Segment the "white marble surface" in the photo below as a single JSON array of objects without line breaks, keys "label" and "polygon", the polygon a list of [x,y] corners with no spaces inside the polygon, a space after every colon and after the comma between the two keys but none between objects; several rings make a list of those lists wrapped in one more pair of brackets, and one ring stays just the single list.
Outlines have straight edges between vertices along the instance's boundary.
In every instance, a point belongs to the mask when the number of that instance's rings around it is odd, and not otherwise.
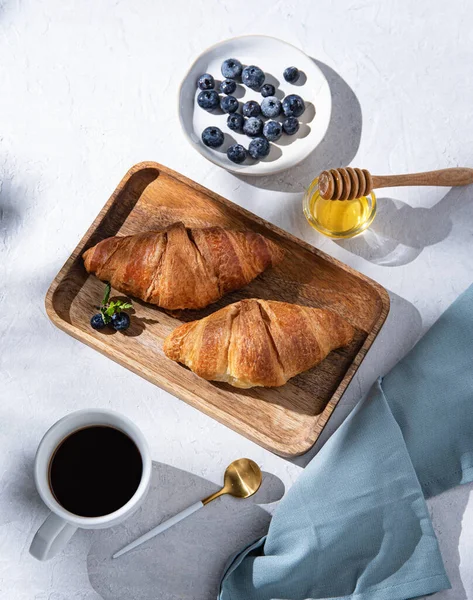
[{"label": "white marble surface", "polygon": [[[48,285],[126,170],[139,160],[157,160],[181,172],[317,246],[387,286],[392,296],[392,311],[383,330],[325,432],[325,440],[377,375],[387,371],[471,282],[473,245],[473,190],[420,189],[386,190],[372,234],[345,244],[320,238],[306,223],[301,212],[301,191],[322,168],[353,163],[379,174],[473,164],[472,126],[473,5],[467,0],[378,2],[374,0],[276,0],[203,2],[150,0],[63,2],[56,0],[0,0],[0,302],[0,597],[11,600],[212,599],[219,559],[267,525],[266,511],[298,476],[305,461],[288,462],[267,452],[55,329],[46,317],[43,302]],[[156,492],[149,501],[158,518],[220,482],[224,465],[243,454],[255,459],[270,475],[270,486],[242,516],[231,503],[213,512],[209,506],[202,531],[196,522],[182,529],[182,535],[167,540],[168,546],[137,571],[132,564],[107,568],[100,562],[102,533],[77,533],[65,552],[45,565],[28,556],[29,541],[47,513],[32,484],[32,463],[36,446],[47,427],[66,412],[89,406],[113,407],[131,417],[146,433],[156,462]],[[296,44],[320,63],[332,87],[335,108],[328,136],[316,153],[292,171],[267,180],[238,179],[206,161],[185,142],[176,117],[176,93],[180,78],[198,52],[223,38],[248,33],[267,33]],[[473,502],[468,485],[428,502],[453,588],[436,596],[441,600],[473,600]],[[199,542],[213,558],[214,571],[197,561],[185,561],[186,549],[192,557]],[[128,525],[135,532],[155,521],[150,509]],[[238,517],[244,532],[231,525],[228,538],[218,533]],[[184,489],[178,500],[172,494],[176,480]]]}]

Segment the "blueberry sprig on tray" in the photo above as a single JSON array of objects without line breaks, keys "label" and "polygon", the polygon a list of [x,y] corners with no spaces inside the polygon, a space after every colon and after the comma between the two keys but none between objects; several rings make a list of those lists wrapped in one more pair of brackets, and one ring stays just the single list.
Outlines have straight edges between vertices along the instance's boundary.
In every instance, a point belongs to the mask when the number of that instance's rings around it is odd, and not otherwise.
[{"label": "blueberry sprig on tray", "polygon": [[90,323],[92,328],[96,330],[104,329],[107,325],[118,331],[125,331],[130,325],[130,316],[124,311],[133,307],[131,302],[118,300],[110,301],[111,285],[107,283],[101,305],[97,308],[101,311],[92,317]]},{"label": "blueberry sprig on tray", "polygon": [[[219,86],[222,98],[216,90],[214,77],[207,72],[198,78],[197,86],[201,90],[196,101],[202,109],[211,112],[219,106],[222,111],[228,114],[227,125],[230,130],[247,135],[251,140],[247,149],[240,144],[232,144],[227,151],[227,157],[234,163],[241,164],[250,156],[256,160],[264,158],[270,153],[270,142],[276,142],[283,134],[290,135],[296,134],[300,126],[298,118],[302,115],[306,107],[303,99],[298,94],[290,94],[281,101],[276,96],[276,91],[273,85],[265,82],[265,73],[256,65],[243,66],[240,61],[234,58],[229,58],[222,62],[221,71],[224,79]],[[217,126],[209,126],[202,133],[202,141],[208,148],[218,148],[224,144],[224,134]],[[261,92],[262,98],[261,104],[252,99],[241,105],[233,95],[238,81],[250,89]],[[299,80],[300,71],[292,65],[284,70],[283,77],[289,83],[294,84]],[[265,118],[270,120],[264,122]]]}]

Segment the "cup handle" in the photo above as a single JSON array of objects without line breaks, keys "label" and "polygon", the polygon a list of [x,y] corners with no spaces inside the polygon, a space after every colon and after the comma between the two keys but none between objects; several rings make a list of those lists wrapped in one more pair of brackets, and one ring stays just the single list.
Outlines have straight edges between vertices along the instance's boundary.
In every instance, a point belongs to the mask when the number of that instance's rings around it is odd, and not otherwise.
[{"label": "cup handle", "polygon": [[30,548],[30,554],[37,559],[41,561],[48,560],[60,552],[65,546],[77,529],[77,528],[55,514],[51,512],[33,538]]}]

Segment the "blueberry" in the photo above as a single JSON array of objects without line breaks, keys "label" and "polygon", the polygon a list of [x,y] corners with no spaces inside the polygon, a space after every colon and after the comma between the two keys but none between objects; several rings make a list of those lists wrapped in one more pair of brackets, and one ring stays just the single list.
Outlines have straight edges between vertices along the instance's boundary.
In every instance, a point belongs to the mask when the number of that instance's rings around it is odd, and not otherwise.
[{"label": "blueberry", "polygon": [[278,116],[281,112],[281,103],[279,99],[274,96],[270,96],[265,98],[264,98],[261,104],[261,108],[262,114],[266,117],[270,118],[274,118]]},{"label": "blueberry", "polygon": [[261,94],[263,97],[274,96],[275,92],[275,87],[271,84],[266,83],[262,86],[261,90]]},{"label": "blueberry", "polygon": [[224,140],[224,134],[218,127],[212,126],[206,128],[202,133],[202,140],[205,145],[211,148],[218,148],[223,144]]},{"label": "blueberry", "polygon": [[214,90],[206,90],[200,92],[198,96],[197,101],[198,105],[202,108],[209,111],[216,108],[219,104],[219,97],[218,93]]},{"label": "blueberry", "polygon": [[297,118],[293,116],[292,116],[285,118],[282,124],[282,127],[285,133],[289,135],[294,135],[299,129],[299,122]]},{"label": "blueberry", "polygon": [[127,329],[130,325],[130,316],[124,312],[116,313],[111,317],[111,324],[114,329],[118,331],[122,331]]},{"label": "blueberry", "polygon": [[233,113],[237,111],[238,109],[239,104],[237,99],[233,96],[229,95],[230,96],[225,96],[221,99],[220,104],[221,109],[226,113]]},{"label": "blueberry", "polygon": [[98,313],[91,318],[90,323],[91,327],[96,330],[100,330],[104,328],[106,325],[103,319],[102,314]]},{"label": "blueberry", "polygon": [[258,67],[254,65],[251,65],[244,68],[242,72],[242,82],[248,87],[255,90],[259,90],[262,85],[263,85],[265,78],[264,72]]},{"label": "blueberry", "polygon": [[298,117],[304,113],[305,109],[305,104],[303,100],[300,96],[295,94],[292,94],[285,97],[282,104],[284,115],[287,117],[293,116]]},{"label": "blueberry", "polygon": [[228,79],[224,79],[220,84],[219,88],[222,93],[229,95],[234,93],[236,89],[236,83],[234,80]]},{"label": "blueberry", "polygon": [[244,103],[242,111],[244,116],[249,117],[254,117],[258,116],[261,112],[261,108],[258,102],[251,100]]},{"label": "blueberry", "polygon": [[233,144],[235,145],[230,146],[227,151],[227,155],[230,160],[235,163],[240,164],[246,159],[247,155],[247,151],[242,145],[238,144]]},{"label": "blueberry", "polygon": [[222,64],[221,68],[221,72],[224,78],[228,78],[233,79],[237,78],[241,75],[242,71],[242,64],[236,58],[230,58],[225,60]]},{"label": "blueberry", "polygon": [[262,137],[259,137],[252,140],[249,145],[248,152],[250,156],[256,159],[263,158],[269,155],[270,149],[270,145],[267,139]]},{"label": "blueberry", "polygon": [[261,134],[263,127],[263,122],[260,118],[256,117],[251,117],[246,120],[243,126],[243,131],[247,136],[255,138]]},{"label": "blueberry", "polygon": [[206,90],[213,89],[215,85],[214,77],[210,74],[206,73],[199,77],[197,84],[199,89],[202,90]]},{"label": "blueberry", "polygon": [[237,113],[233,113],[228,116],[227,120],[227,124],[228,128],[232,130],[232,131],[241,132],[243,131],[243,127],[245,119],[244,118],[241,114]]},{"label": "blueberry", "polygon": [[292,66],[288,67],[284,71],[283,75],[285,80],[290,83],[296,83],[300,76],[300,72],[299,71],[296,67]]},{"label": "blueberry", "polygon": [[276,121],[269,121],[265,123],[263,130],[263,135],[270,141],[274,141],[278,140],[281,136],[283,131],[282,125]]}]

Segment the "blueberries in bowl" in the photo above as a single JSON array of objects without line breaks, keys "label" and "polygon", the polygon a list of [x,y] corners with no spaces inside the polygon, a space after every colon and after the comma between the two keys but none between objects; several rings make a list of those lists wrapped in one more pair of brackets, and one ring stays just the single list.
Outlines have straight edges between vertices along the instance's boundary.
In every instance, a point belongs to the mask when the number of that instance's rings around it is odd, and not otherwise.
[{"label": "blueberries in bowl", "polygon": [[270,149],[270,145],[267,139],[263,137],[259,137],[252,140],[249,145],[248,152],[252,158],[259,159],[268,156]]},{"label": "blueberries in bowl", "polygon": [[238,144],[234,144],[228,148],[227,153],[227,157],[233,162],[237,164],[242,164],[247,157],[247,151],[242,145]]},{"label": "blueberries in bowl", "polygon": [[248,87],[254,90],[259,90],[263,84],[265,79],[265,75],[263,71],[258,67],[254,65],[251,65],[244,68],[242,72],[242,82]]},{"label": "blueberries in bowl", "polygon": [[249,117],[257,117],[261,112],[261,108],[257,101],[251,100],[244,103],[242,111],[244,116]]},{"label": "blueberries in bowl", "polygon": [[237,99],[233,96],[229,95],[230,96],[225,96],[221,99],[220,104],[221,109],[226,113],[233,113],[237,111],[238,109],[239,104]]},{"label": "blueberries in bowl", "polygon": [[245,122],[243,126],[243,132],[248,136],[253,138],[258,136],[262,133],[263,127],[263,122],[260,118],[256,117],[249,117]]},{"label": "blueberries in bowl", "polygon": [[303,100],[298,94],[292,94],[285,97],[282,104],[283,111],[285,116],[288,117],[293,116],[298,117],[304,113],[305,109],[305,104]]},{"label": "blueberries in bowl", "polygon": [[300,76],[300,73],[297,67],[293,66],[290,66],[284,70],[283,76],[286,81],[293,84],[296,83]]},{"label": "blueberries in bowl", "polygon": [[287,135],[294,135],[299,129],[299,122],[297,118],[293,116],[292,116],[285,118],[282,124],[282,127],[284,131]]},{"label": "blueberries in bowl", "polygon": [[263,135],[270,141],[277,141],[281,136],[283,132],[283,128],[280,122],[274,121],[269,121],[265,123],[263,130]]},{"label": "blueberries in bowl", "polygon": [[219,88],[220,92],[229,95],[234,93],[236,89],[236,83],[234,80],[230,79],[224,79],[220,84]]},{"label": "blueberries in bowl", "polygon": [[224,78],[235,79],[239,77],[242,73],[242,66],[241,62],[234,58],[230,58],[225,60],[222,64],[221,68],[221,72]]},{"label": "blueberries in bowl", "polygon": [[[293,137],[300,129],[299,117],[304,113],[306,106],[302,97],[296,94],[290,94],[281,100],[276,96],[277,90],[274,84],[265,82],[265,74],[262,69],[255,65],[243,66],[240,61],[234,58],[228,58],[221,64],[221,70],[224,80],[216,82],[213,76],[208,73],[202,74],[197,81],[198,89],[197,103],[202,108],[210,112],[219,107],[226,115],[227,129],[237,133],[244,133],[250,138],[248,146],[234,143],[225,151],[229,160],[237,164],[244,163],[249,156],[255,159],[263,159],[269,155],[272,142],[276,142],[285,134]],[[219,148],[224,145],[225,135],[217,125],[204,128],[201,135],[203,144],[210,148]],[[242,107],[234,94],[238,88],[237,81],[262,94],[260,99],[241,101]],[[285,81],[295,84],[303,74],[296,66],[286,67],[283,74]],[[96,327],[101,328],[100,315],[96,315]],[[108,323],[110,319],[103,318]]]},{"label": "blueberries in bowl", "polygon": [[271,96],[264,98],[261,104],[261,111],[264,116],[270,118],[274,118],[278,116],[281,112],[281,103],[279,99],[274,96]]},{"label": "blueberries in bowl", "polygon": [[223,144],[224,140],[224,135],[222,131],[218,127],[210,126],[205,129],[202,133],[202,140],[204,144],[208,147],[213,148],[218,148]]},{"label": "blueberries in bowl", "polygon": [[215,84],[215,83],[214,79],[212,75],[208,73],[205,73],[199,77],[197,84],[199,89],[202,90],[209,90],[214,88]]},{"label": "blueberries in bowl", "polygon": [[197,102],[200,107],[206,110],[212,110],[216,108],[219,104],[219,97],[218,93],[214,90],[206,90],[200,92],[197,98]]},{"label": "blueberries in bowl", "polygon": [[274,96],[275,94],[275,88],[272,84],[266,83],[261,88],[261,94],[263,97]]},{"label": "blueberries in bowl", "polygon": [[243,127],[245,120],[243,116],[241,114],[237,113],[233,113],[228,115],[227,121],[227,125],[230,130],[237,132],[241,132],[243,131]]}]

